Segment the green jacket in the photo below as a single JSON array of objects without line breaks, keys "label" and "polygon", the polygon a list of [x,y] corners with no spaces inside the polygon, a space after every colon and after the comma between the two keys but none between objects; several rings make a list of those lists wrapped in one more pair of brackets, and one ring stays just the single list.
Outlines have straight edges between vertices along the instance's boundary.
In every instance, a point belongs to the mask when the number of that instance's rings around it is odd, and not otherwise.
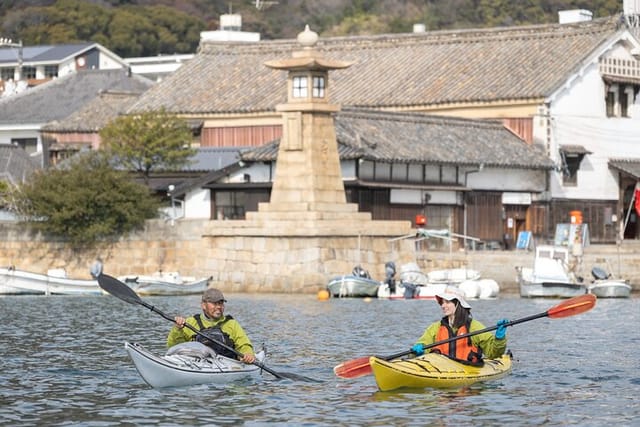
[{"label": "green jacket", "polygon": [[[235,319],[230,319],[221,325],[221,329],[224,333],[228,334],[234,344],[235,350],[243,354],[254,354],[253,346],[251,342],[241,326]],[[175,325],[170,331],[167,338],[167,347],[171,347],[177,344],[195,340],[196,333],[187,327],[179,328]],[[209,319],[204,315],[200,316],[204,328],[208,328],[213,327],[223,322],[228,317],[225,316],[218,320]],[[201,330],[194,316],[191,316],[186,319],[186,323],[194,327],[197,330]]]},{"label": "green jacket", "polygon": [[[490,332],[486,332],[471,337],[472,344],[482,349],[483,355],[484,358],[491,359],[497,358],[503,355],[506,350],[507,342],[507,338],[500,340],[496,339],[494,333]],[[417,342],[426,346],[435,342],[438,330],[442,323],[439,321],[430,325],[419,339]],[[477,331],[485,328],[485,326],[480,322],[474,319],[472,319],[469,330],[469,332]],[[454,329],[454,333],[457,333],[457,329]]]}]

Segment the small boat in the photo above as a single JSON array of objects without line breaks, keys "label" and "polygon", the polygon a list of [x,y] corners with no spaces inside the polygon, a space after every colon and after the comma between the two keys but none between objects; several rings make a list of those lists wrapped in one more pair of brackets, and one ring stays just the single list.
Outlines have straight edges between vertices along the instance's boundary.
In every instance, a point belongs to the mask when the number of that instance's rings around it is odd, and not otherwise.
[{"label": "small boat", "polygon": [[200,294],[206,290],[211,278],[182,277],[178,272],[158,272],[151,275],[133,275],[121,276],[118,279],[126,284],[134,290],[138,295],[145,296],[166,296],[187,295]]},{"label": "small boat", "polygon": [[520,292],[520,296],[533,298],[537,297],[566,298],[570,298],[587,293],[587,285],[577,280],[574,273],[570,271],[569,264],[569,250],[567,247],[542,245],[536,248],[533,268],[520,267],[516,267],[517,273],[517,280],[519,284]]},{"label": "small boat", "polygon": [[[151,353],[139,344],[125,342],[125,348],[132,360],[138,372],[146,383],[155,388],[186,386],[202,384],[214,384],[223,385],[237,380],[260,376],[261,368],[254,364],[248,364],[216,354],[212,349],[199,342],[190,342],[179,344],[170,348],[165,356],[159,357]],[[265,358],[265,352],[261,351],[256,354],[256,360],[262,363]]]},{"label": "small boat", "polygon": [[330,280],[327,286],[328,291],[332,297],[376,297],[381,282],[375,280],[370,277],[368,272],[359,266],[356,266],[351,275],[344,275],[335,277]]},{"label": "small boat", "polygon": [[614,278],[604,270],[598,267],[594,267],[591,272],[594,278],[593,282],[587,286],[588,292],[593,294],[599,298],[626,298],[630,297],[632,287],[628,284],[626,280],[618,279]]},{"label": "small boat", "polygon": [[457,388],[467,386],[477,382],[498,379],[510,373],[512,363],[510,354],[508,353],[497,359],[485,359],[483,366],[472,366],[458,362],[438,353],[427,353],[422,356],[410,359],[403,359],[388,361],[374,356],[370,357],[370,363],[377,385],[382,392],[402,388]]},{"label": "small boat", "polygon": [[96,280],[90,279],[75,279],[67,277],[65,269],[51,269],[45,274],[35,273],[11,268],[0,268],[0,294],[6,294],[21,295],[25,294],[36,295],[102,295],[103,293]]}]

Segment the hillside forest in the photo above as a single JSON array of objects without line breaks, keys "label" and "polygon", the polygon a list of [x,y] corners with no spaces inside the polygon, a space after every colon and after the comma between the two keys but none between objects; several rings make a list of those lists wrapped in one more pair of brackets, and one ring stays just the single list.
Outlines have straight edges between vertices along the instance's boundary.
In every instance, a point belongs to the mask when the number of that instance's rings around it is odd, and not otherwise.
[{"label": "hillside forest", "polygon": [[160,54],[193,53],[197,50],[201,31],[218,30],[220,14],[235,13],[242,15],[242,30],[260,33],[262,39],[294,38],[307,25],[322,36],[356,35],[410,32],[416,23],[424,24],[428,31],[448,29],[476,28],[551,23],[557,22],[559,10],[584,9],[592,12],[594,18],[622,13],[623,0],[363,0],[279,0],[275,1],[247,0],[1,0],[0,5],[0,37],[21,40],[26,45],[58,44],[89,41],[99,43],[123,57],[151,56]]}]

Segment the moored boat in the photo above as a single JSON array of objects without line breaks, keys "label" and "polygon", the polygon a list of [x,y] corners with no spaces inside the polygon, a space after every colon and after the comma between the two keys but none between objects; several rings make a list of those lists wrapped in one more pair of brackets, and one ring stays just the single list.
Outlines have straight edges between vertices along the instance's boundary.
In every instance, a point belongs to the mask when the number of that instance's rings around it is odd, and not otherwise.
[{"label": "moored boat", "polygon": [[34,273],[17,269],[11,267],[9,268],[0,268],[0,294],[10,294],[19,295],[23,294],[42,295],[100,295],[103,293],[96,280],[90,279],[75,279],[67,277],[64,269],[54,269],[48,270],[47,274]]},{"label": "moored boat", "polygon": [[[153,354],[139,344],[125,342],[125,347],[137,370],[145,382],[155,388],[186,386],[202,384],[214,384],[223,385],[236,380],[260,376],[261,368],[254,364],[248,364],[216,354],[212,349],[198,342],[190,342],[179,344],[170,348],[165,356],[160,357]],[[256,353],[256,361],[262,363],[265,358],[264,350]]]},{"label": "moored boat", "polygon": [[438,353],[427,353],[422,356],[414,358],[388,361],[374,356],[370,357],[370,365],[377,384],[381,391],[387,391],[402,388],[456,388],[470,385],[477,382],[498,379],[510,373],[512,364],[511,355],[506,354],[496,359],[485,359],[483,366],[474,366],[460,363]]},{"label": "moored boat", "polygon": [[626,298],[630,297],[631,291],[631,286],[627,283],[625,281],[612,279],[607,279],[605,280],[598,280],[588,285],[588,292],[595,295],[599,298]]},{"label": "moored boat", "polygon": [[166,296],[189,295],[200,294],[206,290],[210,281],[210,277],[199,278],[182,276],[177,272],[158,272],[151,275],[133,275],[121,276],[118,279],[126,284],[134,290],[138,295],[145,296]]},{"label": "moored boat", "polygon": [[351,275],[344,275],[335,277],[330,280],[327,286],[328,291],[332,297],[376,297],[380,284],[382,283],[371,278],[367,271],[356,265]]},{"label": "moored boat", "polygon": [[533,268],[521,267],[516,267],[517,275],[521,297],[531,297],[569,298],[587,293],[587,285],[577,280],[573,272],[569,270],[569,249],[565,247],[543,245],[537,247],[534,260]]},{"label": "moored boat", "polygon": [[595,266],[592,270],[594,281],[587,286],[588,292],[593,294],[600,298],[626,298],[630,297],[632,288],[626,280],[618,279],[614,278],[603,269]]}]

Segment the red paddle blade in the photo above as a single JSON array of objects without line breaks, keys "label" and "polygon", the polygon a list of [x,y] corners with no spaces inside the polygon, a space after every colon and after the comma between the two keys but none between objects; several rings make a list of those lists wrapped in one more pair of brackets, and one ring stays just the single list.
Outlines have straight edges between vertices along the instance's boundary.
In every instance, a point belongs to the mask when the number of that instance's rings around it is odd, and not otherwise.
[{"label": "red paddle blade", "polygon": [[355,378],[371,374],[372,370],[369,361],[370,356],[365,356],[367,357],[363,357],[346,361],[334,367],[334,372],[336,376],[344,378]]},{"label": "red paddle blade", "polygon": [[576,315],[587,311],[593,308],[596,302],[596,296],[592,294],[584,294],[565,301],[551,308],[547,311],[547,315],[551,318],[561,318]]}]

